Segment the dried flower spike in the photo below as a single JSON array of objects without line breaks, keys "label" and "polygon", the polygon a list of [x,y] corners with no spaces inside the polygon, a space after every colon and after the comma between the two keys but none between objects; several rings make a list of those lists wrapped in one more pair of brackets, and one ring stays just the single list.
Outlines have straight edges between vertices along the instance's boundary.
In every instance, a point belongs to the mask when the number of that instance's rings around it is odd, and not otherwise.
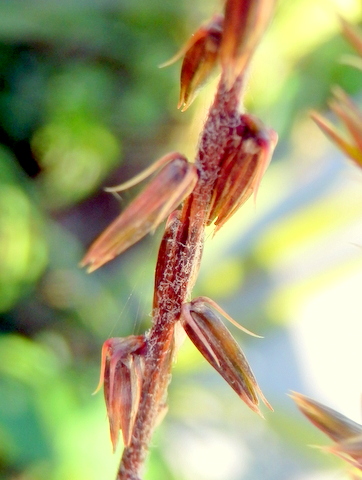
[{"label": "dried flower spike", "polygon": [[[100,385],[104,379],[104,390],[113,446],[117,444],[118,432],[121,427],[125,444],[116,480],[141,480],[148,449],[157,420],[165,405],[172,363],[179,337],[177,327],[181,326],[201,353],[252,410],[260,414],[259,403],[260,399],[270,408],[258,385],[244,354],[228,330],[212,309],[217,310],[235,324],[231,318],[209,299],[202,297],[187,303],[196,279],[204,245],[205,225],[215,222],[218,230],[251,194],[256,192],[276,142],[276,133],[264,128],[258,120],[248,115],[240,115],[241,107],[240,101],[245,83],[244,72],[270,14],[274,0],[226,0],[226,18],[222,32],[223,16],[216,16],[206,27],[200,28],[178,55],[185,55],[182,74],[180,106],[185,110],[220,58],[220,47],[223,52],[221,62],[223,70],[213,103],[205,121],[194,164],[189,164],[182,155],[175,153],[161,159],[150,170],[163,166],[151,183],[108,228],[92,246],[82,262],[93,270],[124,250],[153,229],[168,215],[166,227],[157,258],[152,319],[152,326],[145,337],[129,337],[125,339],[112,339],[104,344]],[[122,185],[123,189],[144,178],[150,171],[146,171],[134,180]],[[181,210],[176,208],[184,200]]]}]

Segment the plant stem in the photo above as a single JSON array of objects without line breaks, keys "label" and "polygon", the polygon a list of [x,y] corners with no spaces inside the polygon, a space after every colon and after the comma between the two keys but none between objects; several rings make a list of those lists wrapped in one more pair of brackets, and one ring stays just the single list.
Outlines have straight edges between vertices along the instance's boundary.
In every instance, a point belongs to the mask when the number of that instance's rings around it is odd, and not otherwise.
[{"label": "plant stem", "polygon": [[233,140],[233,135],[237,135],[237,129],[240,124],[239,104],[243,85],[243,78],[239,77],[229,91],[226,88],[223,76],[219,83],[214,102],[210,109],[200,140],[198,152],[195,163],[198,170],[199,179],[193,191],[186,200],[181,211],[174,212],[171,216],[161,243],[157,262],[155,280],[155,291],[153,307],[153,325],[147,337],[147,349],[141,396],[130,445],[125,447],[116,480],[140,480],[150,441],[158,417],[164,407],[169,380],[174,347],[174,327],[180,316],[181,307],[189,298],[197,276],[204,243],[204,230],[207,223],[214,184],[217,179],[223,154]]}]

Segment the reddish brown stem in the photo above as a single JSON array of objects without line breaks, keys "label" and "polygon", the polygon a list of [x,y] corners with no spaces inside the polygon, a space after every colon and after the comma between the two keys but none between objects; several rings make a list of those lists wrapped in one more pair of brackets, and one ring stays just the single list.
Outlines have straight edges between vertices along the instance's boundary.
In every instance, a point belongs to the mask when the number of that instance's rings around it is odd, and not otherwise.
[{"label": "reddish brown stem", "polygon": [[230,90],[226,89],[223,77],[219,84],[214,102],[210,109],[200,140],[198,153],[195,164],[198,170],[199,179],[191,195],[187,198],[181,211],[172,214],[160,247],[156,268],[153,316],[153,325],[148,335],[143,386],[131,442],[124,450],[116,480],[140,480],[143,466],[147,453],[149,444],[157,418],[164,405],[170,373],[173,352],[174,328],[180,316],[181,307],[189,298],[198,270],[204,242],[204,229],[207,222],[214,185],[218,177],[221,161],[230,139],[240,125],[240,114],[239,107],[243,78],[238,78]]}]

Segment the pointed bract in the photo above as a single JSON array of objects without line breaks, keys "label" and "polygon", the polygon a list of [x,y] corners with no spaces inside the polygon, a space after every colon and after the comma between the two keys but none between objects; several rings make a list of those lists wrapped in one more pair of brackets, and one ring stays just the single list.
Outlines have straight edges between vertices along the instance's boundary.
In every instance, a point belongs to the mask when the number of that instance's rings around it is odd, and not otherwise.
[{"label": "pointed bract", "polygon": [[357,468],[362,470],[362,426],[336,411],[308,397],[296,392],[292,392],[291,397],[295,402],[300,411],[320,430],[335,442],[332,446],[325,447],[321,447],[322,450],[335,454]]},{"label": "pointed bract", "polygon": [[355,27],[357,26],[352,25],[342,17],[340,17],[340,21],[342,28],[342,32],[344,36],[356,50],[361,57],[362,55],[362,33],[359,28]]},{"label": "pointed bract", "polygon": [[322,447],[322,449],[328,452],[338,456],[352,465],[356,468],[362,471],[362,434],[355,437],[350,438],[346,441],[335,443],[334,445],[327,447]]},{"label": "pointed bract", "polygon": [[263,395],[244,354],[239,346],[228,330],[220,319],[206,303],[204,297],[183,305],[181,315],[181,322],[187,334],[191,340],[205,358],[220,374],[251,409],[261,415],[258,405],[259,401],[258,396],[262,399],[266,406],[272,410],[272,408]]},{"label": "pointed bract", "polygon": [[208,297],[203,296],[195,298],[191,303],[194,309],[195,308],[208,309],[207,304],[208,305],[217,311],[225,318],[237,328],[247,334],[258,338],[262,338],[262,337],[252,332],[246,328],[241,325],[226,313],[218,304]]},{"label": "pointed bract", "polygon": [[223,15],[215,15],[208,24],[200,27],[192,36],[182,49],[172,59],[161,66],[167,66],[176,61],[180,58],[184,56],[181,72],[181,80],[180,97],[178,107],[184,112],[191,104],[195,98],[199,90],[209,78],[216,66],[219,55],[219,49],[221,41],[223,19]]},{"label": "pointed bract", "polygon": [[197,181],[198,176],[195,165],[188,163],[185,157],[177,153],[166,155],[168,162],[144,190],[110,225],[91,246],[80,264],[84,266],[89,265],[89,272],[95,270],[118,255],[155,229],[192,191]]},{"label": "pointed bract", "polygon": [[334,98],[331,100],[330,105],[331,109],[340,119],[344,123],[356,145],[360,152],[362,152],[362,113],[359,109],[353,102],[347,94],[339,87],[334,87],[333,92]]},{"label": "pointed bract", "polygon": [[244,114],[240,118],[240,126],[233,130],[230,135],[229,146],[224,152],[223,158],[220,163],[220,171],[213,192],[208,221],[208,225],[215,221],[216,228],[215,234],[223,225],[252,194],[256,194],[263,175],[269,164],[271,156],[277,142],[277,135],[273,130],[265,128],[260,121],[251,115]]},{"label": "pointed bract", "polygon": [[294,401],[299,409],[316,427],[333,440],[337,442],[343,441],[362,434],[362,426],[346,417],[338,412],[308,397],[296,392],[292,392],[290,396]]},{"label": "pointed bract", "polygon": [[338,118],[342,121],[350,135],[350,138],[347,138],[342,134],[327,120],[322,116],[315,112],[311,114],[312,118],[320,128],[337,146],[344,153],[360,167],[362,167],[362,113],[345,92],[341,89],[336,87],[332,90],[334,95],[330,103],[331,109]]},{"label": "pointed bract", "polygon": [[103,383],[104,389],[104,395],[110,427],[110,434],[114,452],[118,442],[119,432],[121,429],[123,438],[124,446],[130,443],[133,426],[139,403],[142,383],[143,361],[143,356],[142,351],[145,347],[145,340],[144,336],[130,336],[125,338],[112,338],[107,340],[104,344],[102,350],[102,361],[100,379],[99,384],[95,393],[100,389]]},{"label": "pointed bract", "polygon": [[[360,167],[362,167],[362,112],[345,92],[339,87],[333,88],[333,98],[329,103],[332,111],[341,121],[346,128],[349,134],[349,138],[342,134],[327,120],[322,116],[317,113],[313,112],[311,116],[320,128],[337,146],[342,151]],[[362,34],[360,30],[341,17],[340,21],[342,28],[342,32],[345,37],[357,51],[360,57],[348,56],[344,62],[361,69],[362,69]]]},{"label": "pointed bract", "polygon": [[346,139],[344,135],[340,133],[334,125],[317,112],[312,112],[311,116],[314,121],[326,136],[348,157],[355,162],[358,166],[362,166],[362,153],[356,146],[351,143],[351,141]]},{"label": "pointed bract", "polygon": [[224,78],[230,89],[237,77],[243,74],[263,34],[271,19],[275,4],[275,0],[227,0],[225,6],[225,14],[223,36],[220,51],[220,57]]}]

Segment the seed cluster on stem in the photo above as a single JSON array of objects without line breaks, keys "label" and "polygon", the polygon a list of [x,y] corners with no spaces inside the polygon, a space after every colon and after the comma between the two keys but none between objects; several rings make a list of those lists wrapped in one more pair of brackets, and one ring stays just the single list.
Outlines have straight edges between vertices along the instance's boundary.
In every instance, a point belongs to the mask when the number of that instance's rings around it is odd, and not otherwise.
[{"label": "seed cluster on stem", "polygon": [[[143,336],[107,340],[103,349],[100,385],[104,382],[104,392],[114,450],[121,428],[125,447],[117,476],[117,480],[140,480],[153,430],[165,408],[167,391],[175,348],[176,333],[179,323],[203,356],[223,377],[250,408],[260,414],[259,398],[270,408],[241,349],[214,310],[229,318],[213,301],[203,297],[189,301],[198,272],[204,244],[204,230],[207,225],[214,224],[217,231],[258,188],[277,141],[277,136],[273,130],[265,128],[257,118],[242,112],[241,100],[247,67],[271,15],[274,0],[227,0],[224,15],[217,15],[197,32],[181,51],[184,58],[181,74],[181,96],[179,107],[186,109],[212,69],[221,66],[221,77],[199,141],[198,152],[194,163],[189,163],[184,156],[176,152],[161,158],[150,171],[161,169],[149,185],[91,246],[82,263],[92,271],[110,260],[151,231],[167,218],[166,226],[159,250],[155,275],[152,328]],[[135,180],[144,179],[148,172]],[[136,182],[128,182],[119,189]]]}]

